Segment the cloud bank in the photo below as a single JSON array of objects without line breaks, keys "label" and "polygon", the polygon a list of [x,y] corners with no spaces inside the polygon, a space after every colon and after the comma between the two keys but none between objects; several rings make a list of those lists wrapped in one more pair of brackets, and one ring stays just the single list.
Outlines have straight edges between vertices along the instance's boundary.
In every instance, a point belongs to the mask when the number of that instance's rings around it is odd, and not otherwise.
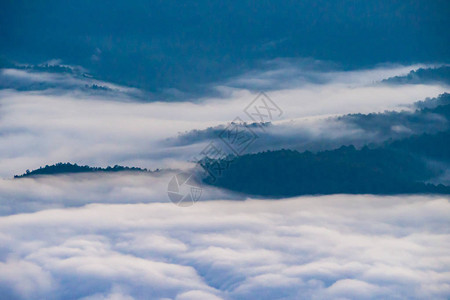
[{"label": "cloud bank", "polygon": [[[306,197],[273,201],[256,200],[200,202],[190,208],[181,208],[169,203],[125,204],[106,204],[114,201],[107,193],[95,200],[99,203],[76,208],[60,208],[0,217],[0,290],[2,295],[12,299],[76,299],[300,299],[446,299],[450,296],[449,253],[450,240],[449,225],[450,204],[448,198],[426,196],[388,197],[335,195],[323,197]],[[89,195],[79,194],[80,199]]]},{"label": "cloud bank", "polygon": [[[195,157],[205,147],[207,141],[180,146],[167,143],[168,139],[177,137],[179,133],[227,124],[238,117],[245,121],[250,121],[243,111],[256,95],[250,86],[238,87],[231,82],[213,86],[221,93],[221,97],[205,97],[192,102],[143,102],[123,93],[99,90],[94,93],[84,89],[57,90],[53,89],[20,91],[12,89],[0,90],[0,176],[8,177],[49,164],[68,161],[95,166],[104,166],[117,164],[144,167],[149,169],[179,167]],[[300,144],[315,136],[323,136],[330,139],[339,138],[344,131],[352,137],[361,133],[350,128],[344,130],[335,124],[319,124],[317,120],[340,114],[380,112],[386,110],[397,110],[416,101],[445,92],[447,87],[439,84],[419,85],[386,85],[375,82],[390,76],[403,74],[415,66],[393,66],[350,72],[325,71],[316,73],[323,81],[298,84],[300,75],[299,66],[281,66],[270,74],[261,73],[267,83],[263,86],[267,88],[272,85],[277,88],[270,91],[270,96],[284,112],[282,118],[275,123],[283,127],[273,132],[282,141],[287,133],[297,132],[299,128],[306,128],[299,134],[300,140],[294,142]],[[2,76],[12,76],[17,79],[31,80],[28,71],[7,69]],[[280,74],[289,68],[297,70],[292,79],[283,86],[277,86]],[[59,74],[47,75],[37,78],[55,83],[65,82]],[[256,74],[243,74],[233,81],[251,80]],[[266,148],[264,140],[262,145],[248,151],[255,151]]]},{"label": "cloud bank", "polygon": [[[132,173],[126,172],[110,173],[72,174],[53,176],[48,175],[16,179],[0,179],[0,215],[7,215],[28,212],[33,212],[46,209],[70,207],[78,207],[93,203],[126,204],[159,202],[157,203],[168,203],[167,190],[168,184],[171,178],[179,172],[173,171],[163,171],[155,173]],[[239,199],[237,195],[209,186],[203,186],[202,200],[233,199]]]},{"label": "cloud bank", "polygon": [[[166,191],[171,172],[156,174],[86,174],[0,180],[0,294],[7,299],[250,299],[355,299],[447,299],[450,295],[449,254],[449,198],[435,196],[385,197],[340,195],[273,200],[248,199],[213,188],[206,190],[202,201],[189,208],[179,208],[168,201]],[[149,168],[190,167],[188,161],[203,149],[205,142],[170,144],[170,140],[182,132],[226,124],[238,116],[247,121],[242,110],[256,97],[251,88],[226,83],[216,87],[222,97],[205,97],[193,102],[143,102],[118,94],[92,93],[85,90],[26,90],[4,89],[0,91],[0,175],[7,178],[47,164],[68,161],[95,166],[119,164]],[[361,132],[319,121],[330,116],[355,112],[380,112],[386,109],[397,110],[424,98],[445,92],[448,88],[439,84],[421,85],[386,85],[371,81],[407,73],[404,68],[387,70],[368,70],[357,73],[330,73],[317,82],[299,82],[294,79],[289,85],[271,74],[262,76],[268,83],[281,82],[269,95],[286,113],[275,123],[273,135],[281,139],[283,134],[295,134],[297,128],[309,127],[305,142],[313,136],[338,138],[345,132],[360,136]]]}]

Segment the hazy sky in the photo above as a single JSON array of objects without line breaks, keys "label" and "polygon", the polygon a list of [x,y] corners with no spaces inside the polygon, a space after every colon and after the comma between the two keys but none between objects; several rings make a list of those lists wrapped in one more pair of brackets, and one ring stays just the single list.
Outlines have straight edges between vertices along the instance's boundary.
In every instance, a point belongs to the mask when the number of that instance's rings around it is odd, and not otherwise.
[{"label": "hazy sky", "polygon": [[450,63],[449,38],[448,34],[450,5],[447,0],[383,0],[367,2],[339,0],[275,1],[252,1],[244,0],[219,1],[203,0],[190,3],[175,1],[130,1],[118,0],[106,3],[83,0],[61,2],[56,0],[34,1],[30,0],[14,1],[2,1],[0,12],[0,64],[2,59],[23,63],[35,64],[54,59],[62,59],[65,64],[82,66],[100,79],[142,88],[173,98],[169,89],[188,94],[201,94],[206,91],[205,84],[226,79],[254,69],[266,66],[266,62],[277,58],[318,59],[346,69],[370,67],[380,63]]}]

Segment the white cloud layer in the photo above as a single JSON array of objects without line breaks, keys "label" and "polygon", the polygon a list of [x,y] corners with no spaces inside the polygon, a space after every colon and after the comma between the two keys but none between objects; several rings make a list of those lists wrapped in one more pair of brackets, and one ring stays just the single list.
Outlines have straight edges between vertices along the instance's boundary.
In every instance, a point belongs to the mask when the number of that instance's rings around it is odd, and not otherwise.
[{"label": "white cloud layer", "polygon": [[[122,94],[91,95],[86,92],[69,90],[56,92],[38,91],[27,92],[11,90],[0,90],[0,176],[7,177],[48,164],[67,161],[98,166],[120,164],[152,168],[175,167],[199,154],[205,144],[177,147],[169,146],[164,142],[167,138],[176,137],[178,133],[228,123],[238,116],[245,121],[250,121],[242,110],[254,99],[255,94],[244,88],[237,88],[231,83],[216,88],[228,96],[224,98],[206,98],[194,103],[182,102],[147,102],[125,101]],[[294,72],[291,67],[260,74],[245,74],[234,81],[251,80],[256,76],[264,77],[264,88],[276,87],[269,92],[270,97],[283,109],[283,122],[302,120],[296,126],[301,126],[310,120],[338,114],[379,112],[388,109],[398,109],[404,105],[448,91],[448,87],[437,85],[384,85],[376,82],[384,78],[405,73],[416,66],[390,66],[352,72],[316,72],[315,76],[322,78],[320,82],[297,83],[303,76],[301,71]],[[41,79],[37,74],[14,70],[4,70],[3,75],[12,76],[16,79],[56,81],[71,79],[58,75],[43,74]],[[285,85],[277,86],[282,70],[290,74],[289,79],[283,79]],[[314,125],[312,131],[315,135],[331,135],[324,125],[323,132],[314,133],[320,126]],[[348,135],[355,134],[349,130]]]},{"label": "white cloud layer", "polygon": [[[449,198],[434,196],[389,197],[336,195],[320,197],[305,197],[277,200],[215,201],[200,202],[189,208],[181,208],[167,202],[116,204],[117,199],[107,192],[89,201],[79,200],[94,203],[78,208],[65,207],[41,210],[33,213],[19,213],[0,217],[0,295],[9,299],[296,299],[448,299],[450,295],[450,217]],[[34,188],[44,203],[48,197],[42,194],[49,187],[41,183]],[[78,193],[78,199],[89,198],[91,190]],[[67,195],[73,189],[66,187]],[[134,198],[131,191],[127,199]]]},{"label": "white cloud layer", "polygon": [[[448,299],[450,295],[450,206],[448,198],[433,196],[385,197],[340,195],[273,200],[246,199],[215,188],[204,189],[202,201],[189,208],[180,208],[169,202],[166,192],[167,184],[173,173],[168,171],[155,174],[83,174],[0,180],[0,298],[15,299],[287,299]],[[202,99],[194,103],[135,102],[123,96],[88,94],[82,91],[0,91],[0,176],[6,178],[43,165],[67,161],[98,166],[118,164],[154,168],[191,166],[185,162],[197,155],[204,145],[173,146],[166,141],[181,132],[227,123],[238,116],[247,121],[243,110],[254,98],[254,93],[237,85],[251,84],[265,89],[272,84],[269,96],[285,111],[276,135],[290,134],[305,124],[311,127],[304,131],[310,136],[340,137],[344,134],[359,135],[358,130],[317,122],[326,116],[355,112],[372,112],[394,109],[448,91],[447,87],[438,85],[391,86],[375,83],[386,77],[403,74],[416,66],[390,66],[357,72],[336,72],[309,74],[318,80],[304,82],[302,73],[288,67],[270,72],[246,74],[218,88],[227,97]],[[8,70],[1,75],[34,82],[57,83],[74,86],[85,84],[63,76],[30,77],[30,73]],[[289,81],[284,78],[283,71],[287,72]]]},{"label": "white cloud layer", "polygon": [[[53,176],[42,176],[17,179],[0,179],[0,216],[28,212],[33,212],[52,208],[79,207],[91,203],[127,204],[159,202],[166,203],[170,200],[167,195],[168,184],[172,177],[178,173],[171,171],[162,171],[157,173],[131,173],[123,172],[115,173],[73,174]],[[209,186],[203,186],[203,190],[201,200],[206,199],[210,200],[221,199],[236,199],[237,195]]]}]

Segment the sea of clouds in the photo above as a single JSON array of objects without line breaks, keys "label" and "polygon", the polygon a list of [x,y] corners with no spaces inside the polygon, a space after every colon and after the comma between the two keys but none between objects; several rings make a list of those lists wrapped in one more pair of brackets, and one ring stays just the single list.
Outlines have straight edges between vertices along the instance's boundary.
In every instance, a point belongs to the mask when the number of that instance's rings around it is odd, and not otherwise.
[{"label": "sea of clouds", "polygon": [[[248,122],[243,110],[263,88],[284,112],[271,134],[298,136],[299,130],[311,137],[340,138],[345,135],[354,137],[364,133],[338,124],[320,122],[332,116],[349,113],[407,109],[410,104],[448,91],[448,87],[437,84],[396,85],[380,84],[381,79],[407,73],[418,66],[381,66],[374,69],[349,72],[323,71],[300,72],[290,65],[281,64],[279,68],[248,73],[215,86],[221,97],[206,96],[191,102],[148,102],[131,97],[134,92],[114,85],[104,94],[76,88],[92,83],[89,79],[75,80],[65,75],[33,73],[21,70],[0,70],[13,86],[0,90],[0,227],[0,299],[332,299],[448,299],[450,295],[450,223],[450,198],[442,196],[404,196],[338,195],[277,199],[255,199],[210,187],[204,188],[201,201],[190,207],[178,207],[169,201],[166,190],[169,180],[177,171],[166,170],[154,173],[106,173],[48,176],[12,179],[13,175],[48,164],[63,162],[104,166],[117,164],[150,168],[186,169],[193,166],[189,161],[201,151],[207,142],[172,143],[182,133],[226,124],[238,116]],[[29,91],[23,87],[43,80],[52,88]]]},{"label": "sea of clouds", "polygon": [[449,198],[438,196],[399,196],[335,195],[272,200],[228,195],[222,191],[206,189],[203,200],[190,207],[178,207],[169,201],[164,190],[171,173],[157,176],[129,174],[125,175],[105,174],[83,178],[79,175],[2,181],[0,191],[1,208],[0,227],[0,293],[2,299],[287,299],[446,299],[450,296],[450,217]]},{"label": "sea of clouds", "polygon": [[[414,102],[438,95],[449,90],[447,86],[438,84],[392,85],[379,83],[381,80],[392,76],[405,74],[424,65],[401,66],[397,65],[382,66],[372,69],[345,72],[302,69],[302,66],[279,63],[270,71],[266,70],[256,71],[216,84],[213,89],[220,92],[221,97],[206,96],[190,102],[148,102],[130,96],[130,89],[86,78],[72,78],[66,74],[38,73],[24,70],[6,69],[0,70],[1,78],[9,79],[10,85],[0,90],[0,176],[5,178],[48,164],[63,162],[104,166],[118,164],[151,168],[182,168],[207,145],[208,141],[192,142],[180,145],[169,142],[182,134],[195,129],[200,130],[229,123],[238,117],[247,122],[252,122],[243,111],[255,98],[259,90],[269,90],[268,95],[283,111],[282,116],[272,121],[279,126],[268,130],[270,135],[281,138],[278,147],[290,148],[303,142],[315,139],[338,140],[350,140],[366,134],[362,131],[340,123],[323,121],[329,117],[350,113],[366,113],[405,109]],[[271,148],[271,139],[258,141],[249,151],[259,151]],[[40,90],[22,90],[30,82],[38,85],[52,83],[51,88]],[[91,92],[81,87],[93,84],[107,86],[111,90]]]}]

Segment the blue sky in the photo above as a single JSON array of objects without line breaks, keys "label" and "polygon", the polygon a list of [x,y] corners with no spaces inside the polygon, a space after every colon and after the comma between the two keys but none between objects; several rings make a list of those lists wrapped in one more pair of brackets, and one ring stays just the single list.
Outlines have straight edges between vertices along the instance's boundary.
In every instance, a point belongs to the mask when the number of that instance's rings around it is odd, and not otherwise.
[{"label": "blue sky", "polygon": [[174,99],[167,89],[175,89],[185,93],[198,95],[208,91],[204,84],[225,79],[262,66],[268,61],[279,58],[310,58],[323,61],[342,69],[367,67],[382,63],[448,63],[450,59],[449,38],[447,30],[450,26],[448,1],[347,1],[341,0],[319,1],[197,1],[188,3],[180,1],[73,1],[9,1],[3,2],[0,12],[0,49],[4,59],[16,62],[37,64],[57,58],[67,64],[83,66],[100,79],[137,87],[162,94],[160,99]]}]

